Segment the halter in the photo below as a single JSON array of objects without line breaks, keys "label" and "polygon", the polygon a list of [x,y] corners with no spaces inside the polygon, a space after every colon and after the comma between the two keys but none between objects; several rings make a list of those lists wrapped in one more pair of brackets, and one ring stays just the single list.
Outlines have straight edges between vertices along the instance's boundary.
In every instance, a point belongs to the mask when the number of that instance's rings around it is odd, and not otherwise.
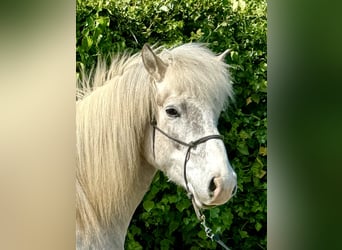
[{"label": "halter", "polygon": [[195,199],[189,188],[188,183],[186,170],[187,170],[186,166],[190,158],[191,153],[191,149],[196,149],[197,145],[207,142],[208,140],[215,139],[223,140],[223,137],[220,135],[210,135],[202,137],[194,141],[187,143],[176,138],[171,136],[159,128],[155,119],[152,119],[151,124],[153,128],[152,138],[153,150],[153,156],[155,160],[155,131],[158,130],[161,134],[183,146],[188,147],[185,157],[184,161],[183,170],[183,174],[186,188],[189,199],[191,199],[197,217],[203,226],[207,236],[213,241],[214,240],[219,244],[226,250],[231,250],[219,239],[218,235],[212,233],[212,228],[207,227],[206,223],[205,216],[195,202]]}]

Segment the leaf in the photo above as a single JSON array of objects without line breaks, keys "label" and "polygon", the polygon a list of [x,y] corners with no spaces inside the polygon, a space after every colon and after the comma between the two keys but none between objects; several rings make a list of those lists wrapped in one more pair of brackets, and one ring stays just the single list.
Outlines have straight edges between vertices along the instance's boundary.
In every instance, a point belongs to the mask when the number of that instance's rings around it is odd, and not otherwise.
[{"label": "leaf", "polygon": [[265,176],[266,173],[267,172],[262,169],[263,167],[263,165],[259,158],[257,158],[255,162],[252,165],[251,169],[253,173],[254,176],[260,179],[264,176]]},{"label": "leaf", "polygon": [[241,231],[243,230],[239,231],[239,235],[240,233],[241,238],[245,238],[248,237],[248,232],[246,231]]},{"label": "leaf", "polygon": [[235,11],[236,11],[239,5],[239,2],[236,0],[232,0],[232,10]]},{"label": "leaf", "polygon": [[265,176],[267,172],[263,170],[260,170],[258,174],[255,176],[260,179],[264,177]]},{"label": "leaf", "polygon": [[165,6],[160,7],[160,10],[166,12],[170,11],[169,10],[169,8],[168,7],[164,5]]},{"label": "leaf", "polygon": [[207,238],[206,234],[204,230],[200,230],[202,231],[199,231],[197,235],[199,236],[197,237],[200,237],[202,239],[206,239]]},{"label": "leaf", "polygon": [[252,102],[252,98],[250,97],[249,96],[246,100],[246,105],[250,104]]},{"label": "leaf", "polygon": [[173,220],[170,222],[169,229],[170,234],[171,233],[177,229],[179,225],[179,221],[175,220]]},{"label": "leaf", "polygon": [[260,100],[260,95],[259,94],[255,94],[255,93],[251,95],[251,97],[252,101],[258,104],[259,104]]},{"label": "leaf", "polygon": [[255,227],[256,231],[260,231],[261,227],[262,229],[262,224],[258,222],[255,224]]},{"label": "leaf", "polygon": [[267,148],[262,146],[259,148],[259,154],[263,156],[266,156],[267,154]]},{"label": "leaf", "polygon": [[144,209],[148,212],[149,212],[153,209],[155,205],[153,201],[152,201],[146,200],[148,201],[144,201],[143,204]]},{"label": "leaf", "polygon": [[171,244],[172,246],[172,241],[169,239],[163,239],[163,241],[162,239],[160,243],[161,247],[161,250],[165,250],[170,249]]},{"label": "leaf", "polygon": [[237,1],[239,2],[239,6],[243,12],[244,9],[245,11],[246,6],[246,2],[242,0]]},{"label": "leaf", "polygon": [[188,200],[185,200],[183,199],[181,200],[176,204],[176,208],[181,212],[185,209],[189,207],[190,206],[190,202],[189,204]]},{"label": "leaf", "polygon": [[248,147],[246,143],[242,143],[238,144],[237,148],[240,153],[244,155],[249,155]]},{"label": "leaf", "polygon": [[220,217],[219,216],[219,212],[220,212],[219,208],[213,208],[209,210],[210,212],[210,218],[212,219]]},{"label": "leaf", "polygon": [[250,137],[248,133],[244,130],[241,130],[239,134],[239,135],[242,139],[246,139]]},{"label": "leaf", "polygon": [[93,42],[91,38],[90,37],[86,37],[87,45],[88,49],[89,48],[92,46]]}]

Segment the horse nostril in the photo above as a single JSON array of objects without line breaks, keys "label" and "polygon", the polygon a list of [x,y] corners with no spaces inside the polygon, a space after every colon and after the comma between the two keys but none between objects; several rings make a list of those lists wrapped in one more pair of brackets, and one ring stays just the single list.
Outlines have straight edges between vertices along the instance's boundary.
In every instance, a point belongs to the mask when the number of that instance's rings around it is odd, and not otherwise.
[{"label": "horse nostril", "polygon": [[209,186],[209,190],[210,192],[214,192],[216,188],[216,185],[214,181],[215,178],[212,178],[210,183]]}]

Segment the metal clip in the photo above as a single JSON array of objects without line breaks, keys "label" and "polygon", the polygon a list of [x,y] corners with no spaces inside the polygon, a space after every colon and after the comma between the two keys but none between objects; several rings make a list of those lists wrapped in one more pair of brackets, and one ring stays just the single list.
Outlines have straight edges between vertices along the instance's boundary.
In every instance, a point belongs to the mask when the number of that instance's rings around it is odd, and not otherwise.
[{"label": "metal clip", "polygon": [[206,223],[206,219],[204,214],[202,214],[200,218],[201,224],[203,226],[207,237],[221,245],[225,250],[231,250],[222,242],[217,234],[212,233],[212,229],[207,226]]},{"label": "metal clip", "polygon": [[212,229],[207,226],[206,223],[205,216],[206,215],[202,214],[201,219],[201,224],[204,228],[204,230],[206,234],[206,236],[212,240],[213,242],[214,234],[212,233]]}]

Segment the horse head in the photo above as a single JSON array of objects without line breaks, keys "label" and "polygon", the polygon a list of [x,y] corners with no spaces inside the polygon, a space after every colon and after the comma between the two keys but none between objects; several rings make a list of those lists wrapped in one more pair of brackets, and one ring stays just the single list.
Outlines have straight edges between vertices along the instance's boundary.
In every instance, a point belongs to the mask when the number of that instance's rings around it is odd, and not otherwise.
[{"label": "horse head", "polygon": [[229,162],[225,147],[217,128],[218,119],[226,101],[231,95],[231,87],[227,67],[223,60],[224,54],[217,56],[204,47],[192,44],[156,54],[147,44],[142,49],[142,59],[145,67],[155,88],[155,97],[153,111],[153,119],[146,135],[144,156],[151,165],[165,173],[169,179],[187,190],[198,208],[207,208],[227,202],[236,192],[237,177]]}]

